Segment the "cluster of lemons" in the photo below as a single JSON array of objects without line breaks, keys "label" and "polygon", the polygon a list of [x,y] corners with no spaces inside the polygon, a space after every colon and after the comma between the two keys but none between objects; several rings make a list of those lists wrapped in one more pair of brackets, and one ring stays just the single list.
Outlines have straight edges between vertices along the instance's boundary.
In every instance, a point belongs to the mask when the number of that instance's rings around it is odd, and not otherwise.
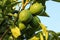
[{"label": "cluster of lemons", "polygon": [[[26,9],[22,10],[19,14],[19,20],[18,25],[19,27],[16,26],[12,28],[10,28],[13,36],[16,38],[19,38],[17,37],[21,36],[21,32],[22,30],[27,28],[26,25],[30,24],[30,25],[33,29],[36,25],[36,29],[38,26],[41,26],[43,30],[43,32],[46,36],[47,34],[46,39],[48,36],[48,32],[46,30],[45,25],[44,27],[42,23],[41,25],[40,19],[36,16],[39,15],[44,8],[45,7],[41,4],[43,3],[39,3],[37,2],[35,3],[32,5],[31,5],[30,9]],[[28,40],[39,40],[39,38],[35,36],[30,39]],[[40,34],[40,39],[43,40],[43,37],[41,33]],[[17,16],[17,14],[13,15],[16,16]]]}]

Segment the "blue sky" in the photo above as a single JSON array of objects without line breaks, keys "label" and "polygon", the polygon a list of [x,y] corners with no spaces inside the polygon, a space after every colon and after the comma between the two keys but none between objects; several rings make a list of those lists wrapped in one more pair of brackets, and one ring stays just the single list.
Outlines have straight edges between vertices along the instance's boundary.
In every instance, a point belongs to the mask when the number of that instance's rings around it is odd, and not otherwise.
[{"label": "blue sky", "polygon": [[44,23],[47,27],[48,30],[52,30],[56,32],[60,32],[60,3],[51,1],[47,1],[46,4],[46,8],[47,6],[46,11],[49,15],[51,17],[47,18],[49,17],[38,17],[41,19],[42,23]]}]

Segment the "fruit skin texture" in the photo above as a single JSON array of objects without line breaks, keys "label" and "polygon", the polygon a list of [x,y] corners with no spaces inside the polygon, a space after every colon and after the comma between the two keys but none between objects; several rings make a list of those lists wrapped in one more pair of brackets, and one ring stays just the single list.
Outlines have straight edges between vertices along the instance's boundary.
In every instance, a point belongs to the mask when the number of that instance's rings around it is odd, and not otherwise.
[{"label": "fruit skin texture", "polygon": [[29,22],[32,18],[32,15],[30,11],[28,10],[22,10],[19,15],[19,19],[21,22],[25,22],[25,23]]},{"label": "fruit skin texture", "polygon": [[26,26],[22,23],[20,21],[19,25],[19,29],[22,30],[26,28]]},{"label": "fruit skin texture", "polygon": [[15,28],[11,28],[12,35],[16,38],[21,35],[20,29],[17,27],[13,27]]},{"label": "fruit skin texture", "polygon": [[13,40],[13,37],[11,36],[9,36],[8,40]]},{"label": "fruit skin texture", "polygon": [[42,4],[43,3],[39,3],[38,2],[34,3],[33,5],[31,5],[30,9],[31,13],[35,15],[35,14],[39,14],[43,9],[44,8]]},{"label": "fruit skin texture", "polygon": [[39,18],[36,16],[34,16],[30,24],[32,27],[38,27],[39,26],[39,22],[41,22]]}]

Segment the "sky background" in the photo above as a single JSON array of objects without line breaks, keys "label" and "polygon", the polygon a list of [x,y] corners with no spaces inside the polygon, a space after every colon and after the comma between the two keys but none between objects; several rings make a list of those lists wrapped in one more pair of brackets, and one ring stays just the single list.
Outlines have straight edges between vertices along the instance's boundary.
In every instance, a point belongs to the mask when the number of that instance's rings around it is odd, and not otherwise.
[{"label": "sky background", "polygon": [[[40,17],[42,16],[39,17],[42,23],[46,25],[48,30],[52,30],[56,32],[60,32],[60,3],[52,1],[47,1],[46,4],[46,8],[47,6],[46,11],[50,17]],[[28,6],[30,5],[26,6],[26,8],[30,7]],[[22,0],[18,0],[20,1]],[[17,8],[18,10],[18,7]]]},{"label": "sky background", "polygon": [[51,17],[39,17],[43,24],[44,23],[46,25],[48,30],[52,30],[56,32],[60,32],[60,3],[52,1],[47,1],[46,4],[46,8],[47,6],[46,11],[49,15]]}]

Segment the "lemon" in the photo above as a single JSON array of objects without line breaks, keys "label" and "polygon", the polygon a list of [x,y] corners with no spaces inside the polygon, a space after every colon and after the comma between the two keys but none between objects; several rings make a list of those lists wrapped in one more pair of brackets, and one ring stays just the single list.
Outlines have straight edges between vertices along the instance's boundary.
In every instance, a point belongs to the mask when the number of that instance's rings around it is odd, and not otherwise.
[{"label": "lemon", "polygon": [[31,5],[30,9],[31,13],[35,15],[35,14],[39,14],[43,9],[44,8],[42,4],[43,3],[39,3],[38,2],[34,3],[33,5]]},{"label": "lemon", "polygon": [[16,38],[21,35],[20,29],[17,27],[13,27],[15,28],[11,28],[11,32],[14,37]]},{"label": "lemon", "polygon": [[22,30],[26,28],[26,27],[23,23],[19,23],[19,29]]},{"label": "lemon", "polygon": [[22,10],[19,15],[19,19],[21,22],[25,22],[25,23],[29,22],[32,18],[32,15],[30,11],[28,10]]}]

